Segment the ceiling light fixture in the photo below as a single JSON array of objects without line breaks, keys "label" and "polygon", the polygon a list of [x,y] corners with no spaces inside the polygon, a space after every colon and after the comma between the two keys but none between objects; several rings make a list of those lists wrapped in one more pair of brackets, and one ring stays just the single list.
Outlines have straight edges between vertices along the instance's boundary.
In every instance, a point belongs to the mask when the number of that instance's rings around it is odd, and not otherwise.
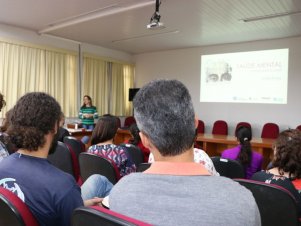
[{"label": "ceiling light fixture", "polygon": [[273,14],[267,15],[262,16],[254,17],[239,19],[239,21],[246,22],[250,22],[263,20],[268,19],[276,18],[280,17],[293,15],[298,14],[300,14],[301,12],[301,11],[295,11],[293,12],[286,12]]},{"label": "ceiling light fixture", "polygon": [[155,2],[152,0],[148,0],[146,1],[140,2],[136,4],[128,5],[122,5],[116,4],[104,7],[97,10],[95,10],[75,16],[59,21],[61,22],[51,24],[47,27],[38,31],[39,34],[41,34],[49,32],[77,24],[96,19],[106,16],[123,12],[139,8],[148,6],[153,4]]},{"label": "ceiling light fixture", "polygon": [[113,40],[112,43],[122,42],[125,41],[129,41],[141,38],[150,37],[169,34],[174,34],[179,33],[179,30],[171,30],[173,31],[169,31],[157,33],[147,34],[139,36],[136,36],[128,38],[121,39],[117,40]]},{"label": "ceiling light fixture", "polygon": [[156,2],[155,11],[150,20],[150,22],[147,26],[147,29],[156,30],[165,28],[164,24],[161,22],[160,21],[161,16],[159,12],[159,8],[161,4],[161,0],[156,0]]}]

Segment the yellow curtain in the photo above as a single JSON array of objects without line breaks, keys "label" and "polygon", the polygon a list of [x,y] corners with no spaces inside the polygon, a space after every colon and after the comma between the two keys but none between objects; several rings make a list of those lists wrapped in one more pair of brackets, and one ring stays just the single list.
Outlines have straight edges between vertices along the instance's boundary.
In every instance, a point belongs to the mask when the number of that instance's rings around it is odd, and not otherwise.
[{"label": "yellow curtain", "polygon": [[123,84],[124,84],[123,67],[123,65],[118,63],[112,63],[112,74],[111,79],[112,77],[111,92],[111,107],[110,112],[114,115],[119,116],[124,115],[125,97],[125,92]]},{"label": "yellow curtain", "polygon": [[128,101],[129,97],[129,91],[128,93],[129,88],[134,88],[135,69],[136,68],[132,65],[124,65],[123,68],[124,77],[125,77],[124,81],[125,99],[125,114],[123,115],[129,116],[133,115],[133,107],[132,102]]},{"label": "yellow curtain", "polygon": [[46,92],[52,95],[59,101],[66,116],[73,116],[77,115],[77,103],[76,105],[77,89],[76,81],[77,75],[77,58],[75,54],[66,52],[57,52],[53,50],[47,50],[44,48],[28,46],[0,41],[0,92],[4,95],[7,105],[2,111],[0,116],[5,118],[5,112],[14,106],[19,97],[28,92],[32,92],[37,91]]},{"label": "yellow curtain", "polygon": [[77,117],[79,108],[77,101],[78,95],[88,95],[92,97],[93,103],[97,108],[100,115],[110,113],[119,116],[132,115],[132,104],[128,100],[128,89],[134,87],[134,76],[135,66],[118,62],[111,63],[107,60],[91,56],[84,56],[83,65],[83,73],[81,83],[81,94],[78,90],[77,76],[78,60],[76,53],[27,44],[0,40],[0,92],[3,94],[7,104],[0,113],[0,117],[5,117],[5,113],[15,104],[19,97],[28,92],[39,91],[46,92],[55,97],[61,105],[64,113],[67,117]]},{"label": "yellow curtain", "polygon": [[67,117],[72,116],[72,117],[77,116],[78,112],[77,99],[78,92],[77,83],[77,56],[65,53],[49,51],[47,49],[46,54],[46,71],[45,75],[46,83],[45,91],[51,95],[55,97],[60,104],[62,108],[64,113]]},{"label": "yellow curtain", "polygon": [[82,92],[81,96],[87,95],[91,96],[93,105],[97,107],[98,113],[100,115],[109,113],[108,105],[109,101],[108,98],[110,91],[110,82],[108,76],[108,63],[105,61],[96,57],[84,56],[83,68],[82,85]]},{"label": "yellow curtain", "polygon": [[0,91],[3,95],[8,105],[1,111],[1,117],[5,117],[5,112],[9,110],[15,104],[19,97],[23,95],[28,92],[37,91],[42,91],[45,86],[45,55],[43,50],[22,46],[12,44],[8,43],[0,42]]},{"label": "yellow curtain", "polygon": [[132,105],[128,100],[128,90],[133,87],[134,79],[134,66],[125,64],[115,63],[113,61],[112,66],[112,71],[111,100],[113,104],[111,106],[111,113],[119,116],[132,115]]}]

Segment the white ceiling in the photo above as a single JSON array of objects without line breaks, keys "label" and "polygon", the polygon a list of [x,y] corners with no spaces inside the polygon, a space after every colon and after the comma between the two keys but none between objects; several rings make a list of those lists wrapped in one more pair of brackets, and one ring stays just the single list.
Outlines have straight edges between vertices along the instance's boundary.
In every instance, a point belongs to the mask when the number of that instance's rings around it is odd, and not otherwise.
[{"label": "white ceiling", "polygon": [[[156,51],[219,44],[278,38],[297,36],[301,36],[301,13],[269,19],[244,23],[239,19],[271,15],[282,13],[301,11],[301,0],[163,0],[160,9],[161,20],[167,28],[160,30],[147,30],[146,26],[155,10],[155,0],[149,0],[1,0],[0,17],[0,23],[25,28],[37,32],[46,31],[45,33],[65,38],[135,54]],[[76,18],[80,15],[87,21],[72,24],[67,24],[70,18]],[[67,22],[66,26],[47,31],[50,26],[59,22]],[[108,14],[95,19],[87,18],[97,13],[101,11]],[[140,7],[132,5],[144,5]]]}]

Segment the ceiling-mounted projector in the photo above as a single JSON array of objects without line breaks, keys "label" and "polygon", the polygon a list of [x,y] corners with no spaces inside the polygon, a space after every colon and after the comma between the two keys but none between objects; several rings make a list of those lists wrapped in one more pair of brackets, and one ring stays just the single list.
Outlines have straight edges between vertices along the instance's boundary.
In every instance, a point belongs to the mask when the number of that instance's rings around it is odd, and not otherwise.
[{"label": "ceiling-mounted projector", "polygon": [[165,27],[163,23],[159,22],[154,22],[152,23],[151,23],[147,25],[147,29],[153,30],[164,29]]},{"label": "ceiling-mounted projector", "polygon": [[151,23],[147,24],[147,29],[156,30],[165,28],[164,24],[160,22],[161,15],[160,15],[159,11],[159,7],[161,3],[161,1],[160,0],[156,0],[156,9],[150,20],[150,22]]}]

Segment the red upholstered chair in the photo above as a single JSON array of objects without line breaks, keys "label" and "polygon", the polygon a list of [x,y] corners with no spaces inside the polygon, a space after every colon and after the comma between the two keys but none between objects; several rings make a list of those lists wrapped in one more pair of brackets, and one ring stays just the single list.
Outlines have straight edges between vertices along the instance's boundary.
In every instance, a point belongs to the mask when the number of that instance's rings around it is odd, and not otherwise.
[{"label": "red upholstered chair", "polygon": [[129,127],[133,124],[137,122],[136,121],[134,117],[133,116],[129,116],[125,118],[124,127]]},{"label": "red upholstered chair", "polygon": [[121,128],[121,122],[120,118],[116,116],[116,118],[117,128]]},{"label": "red upholstered chair", "polygon": [[104,208],[99,206],[93,206],[89,207],[80,207],[76,209],[73,211],[72,220],[72,226],[87,226],[85,225],[94,226],[104,225],[109,226],[150,226],[150,224],[145,223],[141,221],[118,213]]},{"label": "red upholstered chair", "polygon": [[[203,121],[202,120],[198,120],[197,134],[198,133],[205,133],[205,125]],[[201,142],[195,141],[194,146],[195,148],[202,149],[203,143],[204,142]]]},{"label": "red upholstered chair", "polygon": [[279,133],[279,126],[277,124],[273,123],[268,123],[264,124],[264,125],[262,129],[261,138],[265,138],[276,139],[278,137]]},{"label": "red upholstered chair", "polygon": [[73,165],[73,159],[72,154],[70,150],[66,144],[62,142],[58,141],[58,143],[55,152],[49,155],[48,156],[47,158],[50,163],[61,170],[65,172],[70,174],[75,177]]},{"label": "red upholstered chair", "polygon": [[198,120],[197,134],[198,133],[205,133],[205,125],[203,121],[202,120]]},{"label": "red upholstered chair", "polygon": [[217,135],[228,135],[228,126],[227,122],[226,122],[222,120],[217,120],[216,122],[215,120],[212,130],[212,134]]},{"label": "red upholstered chair", "polygon": [[85,144],[79,140],[74,137],[70,136],[67,136],[63,138],[64,142],[67,146],[68,147],[71,154],[72,160],[73,169],[74,173],[74,176],[79,185],[83,184],[82,183],[80,176],[79,159],[79,154],[83,152],[85,152]]},{"label": "red upholstered chair", "polygon": [[301,125],[300,125],[295,128],[301,131]]},{"label": "red upholstered chair", "polygon": [[8,190],[0,186],[0,225],[11,226],[38,226],[37,220],[35,218],[28,207],[19,197]]},{"label": "red upholstered chair", "polygon": [[286,226],[295,226],[300,225],[298,219],[298,209],[295,198],[289,191],[282,187],[273,184],[269,184],[262,182],[244,179],[233,179],[251,191],[257,204],[261,217],[261,225]]},{"label": "red upholstered chair", "polygon": [[247,122],[240,122],[238,123],[237,123],[234,135],[236,136],[238,128],[242,126],[247,127],[251,129],[252,129],[251,124]]}]

